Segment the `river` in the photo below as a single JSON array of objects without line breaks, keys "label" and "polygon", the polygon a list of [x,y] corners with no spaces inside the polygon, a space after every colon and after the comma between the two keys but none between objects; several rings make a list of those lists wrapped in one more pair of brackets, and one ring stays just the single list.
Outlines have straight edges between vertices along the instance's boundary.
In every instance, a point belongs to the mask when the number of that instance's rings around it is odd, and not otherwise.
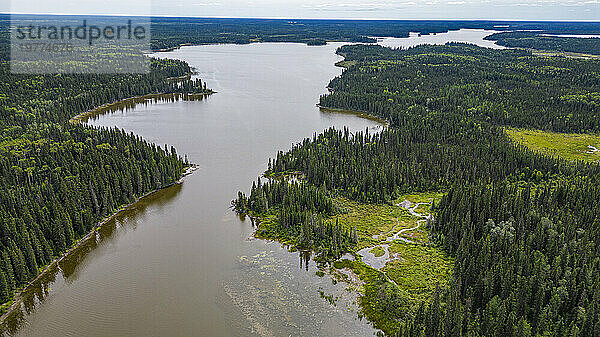
[{"label": "river", "polygon": [[[198,69],[198,75],[217,93],[203,100],[150,103],[96,117],[87,123],[100,127],[118,127],[135,133],[154,143],[174,145],[179,153],[200,167],[181,184],[156,193],[116,217],[104,226],[95,237],[62,261],[24,294],[22,310],[13,312],[2,324],[3,333],[27,336],[144,336],[150,335],[189,336],[368,336],[377,333],[368,321],[359,318],[355,293],[347,290],[347,285],[334,282],[330,276],[318,277],[316,266],[306,254],[289,251],[278,243],[252,239],[253,227],[249,220],[240,220],[228,206],[239,190],[248,191],[251,184],[266,168],[268,159],[292,144],[332,126],[354,130],[382,128],[378,122],[350,114],[320,111],[315,105],[330,79],[342,73],[334,64],[341,59],[334,53],[340,42],[316,47],[284,43],[191,46],[155,56],[185,60]],[[320,292],[338,299],[334,305],[323,298]],[[478,38],[470,42],[489,43]]]}]

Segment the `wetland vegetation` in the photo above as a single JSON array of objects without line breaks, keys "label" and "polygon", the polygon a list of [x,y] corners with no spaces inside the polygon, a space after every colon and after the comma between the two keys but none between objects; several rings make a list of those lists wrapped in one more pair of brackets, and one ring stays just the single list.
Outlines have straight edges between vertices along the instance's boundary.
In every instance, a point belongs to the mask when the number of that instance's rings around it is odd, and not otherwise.
[{"label": "wetland vegetation", "polygon": [[[595,163],[574,160],[564,151],[551,156],[514,140],[525,134],[513,128],[592,134],[598,132],[596,95],[600,88],[599,61],[541,57],[523,50],[491,50],[463,44],[448,44],[444,46],[423,46],[402,50],[360,45],[342,47],[337,51],[354,64],[330,83],[331,93],[320,98],[322,106],[367,112],[390,121],[390,128],[376,133],[331,129],[293,146],[288,152],[280,152],[269,163],[267,174],[292,171],[304,173],[305,181],[290,185],[282,180],[276,188],[254,185],[248,198],[242,192],[234,205],[239,212],[250,212],[261,219],[270,214],[265,226],[289,243],[315,250],[322,260],[341,270],[351,269],[362,282],[362,312],[389,336],[443,336],[450,335],[487,336],[591,336],[600,333],[600,272],[598,242],[600,167]],[[389,233],[411,227],[425,211],[434,215],[402,240],[387,241]],[[401,203],[415,192],[422,203],[407,210],[408,203]],[[353,252],[355,259],[338,259],[346,252]],[[573,138],[575,143],[590,139],[590,135]],[[361,249],[376,249],[370,259]],[[370,260],[383,258],[384,265],[370,264]],[[535,143],[545,139],[538,134]]]},{"label": "wetland vegetation", "polygon": [[554,132],[528,129],[522,129],[508,128],[506,131],[507,135],[515,142],[523,145],[537,152],[543,153],[550,156],[554,156],[569,160],[577,161],[596,162],[600,161],[600,136],[593,134],[558,133]]}]

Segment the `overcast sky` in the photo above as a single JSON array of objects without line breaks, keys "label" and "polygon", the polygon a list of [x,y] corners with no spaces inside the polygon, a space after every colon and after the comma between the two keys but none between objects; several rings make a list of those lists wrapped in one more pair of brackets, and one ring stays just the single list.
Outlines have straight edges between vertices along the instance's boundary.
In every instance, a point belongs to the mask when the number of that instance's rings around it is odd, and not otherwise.
[{"label": "overcast sky", "polygon": [[237,0],[62,0],[0,0],[0,12],[25,13],[107,14],[122,14],[174,16],[225,17],[272,17],[295,18],[323,18],[436,19],[486,19],[509,20],[587,20],[600,21],[600,0],[422,0]]}]

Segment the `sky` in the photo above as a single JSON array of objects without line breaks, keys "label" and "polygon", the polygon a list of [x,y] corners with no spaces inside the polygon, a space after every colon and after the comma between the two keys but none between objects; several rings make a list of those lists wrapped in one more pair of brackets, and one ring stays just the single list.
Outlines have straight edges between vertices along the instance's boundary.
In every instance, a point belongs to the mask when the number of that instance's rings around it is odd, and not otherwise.
[{"label": "sky", "polygon": [[0,0],[0,13],[48,13],[71,14],[147,15],[166,16],[226,17],[293,18],[339,18],[362,19],[463,19],[500,20],[573,20],[600,21],[600,0],[412,0],[167,0]]}]

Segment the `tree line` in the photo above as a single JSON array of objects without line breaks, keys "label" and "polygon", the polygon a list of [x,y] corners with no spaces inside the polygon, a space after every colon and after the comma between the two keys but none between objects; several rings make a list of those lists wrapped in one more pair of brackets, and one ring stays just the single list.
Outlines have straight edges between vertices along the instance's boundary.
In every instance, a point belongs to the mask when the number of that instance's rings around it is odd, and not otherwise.
[{"label": "tree line", "polygon": [[324,106],[334,106],[351,110],[367,111],[396,123],[398,119],[410,115],[432,115],[446,113],[493,124],[565,132],[600,132],[600,120],[598,114],[600,83],[600,60],[588,60],[562,57],[550,58],[538,57],[525,50],[495,50],[462,44],[449,44],[445,46],[423,46],[402,51],[376,46],[342,46],[338,52],[348,60],[362,62],[330,82],[330,88],[335,94],[322,96],[320,104]]},{"label": "tree line", "polygon": [[600,55],[600,37],[590,38],[566,37],[550,36],[544,35],[544,32],[504,32],[492,34],[484,39],[494,41],[500,45],[513,48],[520,48],[533,49],[545,51],[549,51],[570,52],[587,54]]},{"label": "tree line", "polygon": [[408,37],[411,32],[423,34],[434,34],[463,29],[483,29],[499,31],[526,30],[538,30],[543,33],[600,34],[599,24],[592,22],[568,22],[470,21],[412,20],[347,20],[325,19],[321,20],[299,19],[250,19],[228,18],[176,18],[154,17],[151,24],[152,32],[152,46],[153,50],[176,48],[183,44],[204,44],[225,43],[246,44],[256,42],[290,42],[305,43],[309,45],[320,45],[329,41],[362,42],[373,43],[377,41],[372,37]]},{"label": "tree line", "polygon": [[[272,176],[301,171],[306,183],[330,198],[338,194],[362,202],[388,203],[404,193],[444,190],[448,192],[435,209],[435,220],[428,224],[432,239],[455,258],[451,286],[436,289],[429,301],[412,310],[401,291],[383,277],[368,289],[378,294],[372,308],[394,324],[385,326],[387,334],[397,336],[592,336],[600,335],[600,258],[598,228],[600,221],[599,189],[600,165],[568,161],[533,152],[511,141],[503,132],[503,126],[538,128],[554,131],[597,132],[597,106],[594,102],[598,84],[599,61],[535,57],[523,50],[496,51],[460,44],[449,44],[445,46],[421,46],[402,51],[374,46],[344,46],[338,51],[348,59],[358,62],[330,83],[331,93],[321,98],[321,106],[365,111],[388,120],[391,126],[378,134],[331,129],[307,139],[271,160],[266,175]],[[306,211],[305,205],[274,205],[284,212],[293,207]],[[304,219],[292,219],[299,229]]]},{"label": "tree line", "polygon": [[263,216],[268,213],[276,216],[277,220],[274,227],[268,227],[258,234],[265,237],[283,240],[293,240],[297,248],[314,250],[318,253],[320,259],[328,260],[339,257],[358,241],[356,228],[348,229],[337,223],[330,223],[323,220],[342,211],[338,208],[327,194],[324,186],[319,188],[305,182],[288,182],[283,176],[263,183],[260,179],[253,184],[249,197],[239,191],[238,198],[232,201],[232,205],[238,213],[253,216]]},{"label": "tree line", "polygon": [[90,110],[100,105],[130,97],[154,93],[211,93],[200,79],[183,78],[171,80],[192,73],[189,65],[183,61],[152,59],[149,74],[127,74],[119,75],[99,74],[79,75],[75,74],[19,75],[11,74],[7,60],[0,61],[0,304],[13,298],[14,292],[36,277],[41,269],[72,246],[100,221],[120,207],[151,191],[164,187],[178,180],[188,163],[177,154],[174,148],[163,148],[147,142],[135,135],[116,129],[98,129],[70,123],[69,119],[79,113]]}]

